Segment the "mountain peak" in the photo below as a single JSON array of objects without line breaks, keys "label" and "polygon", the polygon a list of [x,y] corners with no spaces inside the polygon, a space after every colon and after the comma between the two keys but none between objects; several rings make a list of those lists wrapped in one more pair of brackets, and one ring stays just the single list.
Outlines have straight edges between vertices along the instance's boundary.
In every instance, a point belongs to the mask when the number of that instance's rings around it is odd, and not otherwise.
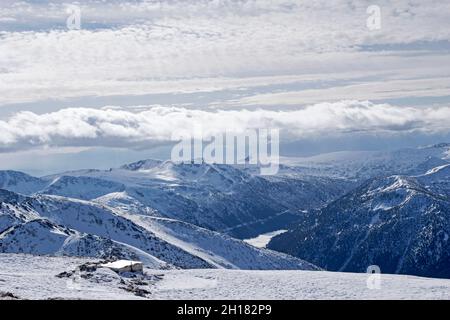
[{"label": "mountain peak", "polygon": [[146,170],[156,167],[164,162],[162,160],[150,159],[144,159],[146,160],[142,160],[124,165],[119,168],[121,169],[133,171]]}]

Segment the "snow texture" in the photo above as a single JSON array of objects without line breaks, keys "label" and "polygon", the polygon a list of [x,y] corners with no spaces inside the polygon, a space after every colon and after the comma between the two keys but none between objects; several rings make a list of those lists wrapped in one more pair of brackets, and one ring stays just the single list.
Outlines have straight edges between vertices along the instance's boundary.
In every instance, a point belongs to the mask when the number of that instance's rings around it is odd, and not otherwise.
[{"label": "snow texture", "polygon": [[[187,299],[357,299],[450,299],[450,280],[432,279],[401,275],[381,275],[380,289],[368,289],[367,284],[368,274],[363,274],[317,271],[250,271],[217,269],[189,270],[155,270],[146,268],[143,275],[135,279],[126,274],[119,274],[107,268],[78,268],[93,260],[79,258],[41,257],[13,254],[1,254],[0,259],[0,291],[9,292],[20,298],[27,299]],[[76,269],[85,271],[72,272]]]}]

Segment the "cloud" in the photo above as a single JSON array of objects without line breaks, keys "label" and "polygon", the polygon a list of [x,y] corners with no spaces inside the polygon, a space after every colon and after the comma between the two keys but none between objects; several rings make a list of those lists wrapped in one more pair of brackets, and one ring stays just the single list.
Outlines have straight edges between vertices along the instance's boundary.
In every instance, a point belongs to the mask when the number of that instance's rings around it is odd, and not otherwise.
[{"label": "cloud", "polygon": [[43,146],[58,147],[108,146],[134,148],[148,148],[170,141],[173,133],[188,134],[199,127],[204,135],[220,134],[225,132],[244,133],[246,129],[279,128],[282,134],[282,139],[291,140],[328,135],[337,135],[358,132],[363,132],[370,135],[383,134],[391,135],[414,132],[429,133],[450,133],[450,107],[399,107],[387,104],[376,104],[366,101],[342,101],[334,103],[322,103],[309,106],[298,110],[285,111],[263,110],[208,110],[158,107],[136,108],[134,112],[125,109],[115,108],[92,109],[86,108],[70,108],[40,115],[29,112],[19,112],[8,119],[0,122],[0,148],[5,151],[22,150]]},{"label": "cloud", "polygon": [[425,79],[407,79],[403,80],[389,79],[382,81],[372,81],[368,83],[361,83],[346,85],[337,85],[330,88],[319,88],[296,91],[295,90],[280,92],[261,93],[242,98],[233,102],[242,106],[255,105],[261,106],[272,105],[302,105],[316,103],[324,100],[324,96],[329,102],[352,98],[360,100],[366,99],[373,100],[408,98],[433,97],[448,96],[450,89],[450,78],[446,77],[445,78]]},{"label": "cloud", "polygon": [[[264,76],[270,85],[269,76],[319,74],[326,78],[353,71],[358,72],[361,78],[383,69],[399,76],[414,77],[427,73],[429,78],[442,77],[442,70],[449,63],[441,63],[447,56],[441,50],[438,59],[427,54],[435,52],[435,43],[446,43],[450,41],[450,2],[406,0],[394,2],[383,0],[376,2],[382,8],[382,29],[374,31],[368,30],[366,9],[372,1],[324,0],[311,2],[288,0],[248,0],[180,1],[79,1],[82,11],[82,31],[69,31],[65,26],[67,15],[64,2],[54,1],[8,1],[0,5],[0,17],[4,17],[0,25],[0,61],[0,104],[7,104],[87,96],[109,96],[117,94],[146,94],[153,92],[203,91],[220,89],[224,81],[242,81],[244,86],[252,86],[252,79]],[[422,50],[393,50],[395,44],[431,43]],[[385,51],[397,51],[395,55],[387,55]],[[411,57],[412,53],[421,59]]]}]

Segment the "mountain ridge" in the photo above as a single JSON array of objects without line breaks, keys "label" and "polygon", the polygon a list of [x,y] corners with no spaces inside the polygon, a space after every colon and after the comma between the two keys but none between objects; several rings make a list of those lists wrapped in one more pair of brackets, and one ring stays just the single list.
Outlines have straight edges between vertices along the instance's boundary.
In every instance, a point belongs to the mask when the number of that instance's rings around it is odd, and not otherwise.
[{"label": "mountain ridge", "polygon": [[378,265],[384,273],[398,273],[450,278],[448,267],[450,260],[450,243],[448,239],[450,232],[450,188],[446,196],[435,194],[415,178],[402,176],[391,176],[371,179],[355,190],[329,204],[325,208],[312,212],[303,222],[287,232],[273,238],[268,245],[269,248],[287,253],[302,258],[328,270],[355,272],[364,272],[369,265]]}]

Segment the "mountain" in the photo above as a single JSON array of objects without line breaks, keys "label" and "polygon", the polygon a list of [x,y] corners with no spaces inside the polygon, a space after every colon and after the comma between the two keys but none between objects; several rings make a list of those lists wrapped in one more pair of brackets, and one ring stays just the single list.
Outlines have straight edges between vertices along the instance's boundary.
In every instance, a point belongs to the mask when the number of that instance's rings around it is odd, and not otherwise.
[{"label": "mountain", "polygon": [[416,176],[416,179],[430,190],[439,195],[442,196],[450,197],[450,164],[446,164],[434,168],[428,171],[422,175]]},{"label": "mountain", "polygon": [[33,211],[26,207],[19,210],[18,205],[26,200],[26,197],[9,191],[0,189],[0,233],[3,232],[9,228],[20,224],[26,221],[40,218],[40,216],[37,212]]},{"label": "mountain", "polygon": [[[139,223],[138,216],[134,216],[135,222],[128,218],[126,213],[97,203],[58,196],[44,195],[25,196],[2,190],[0,190],[0,219],[2,226],[0,233],[0,252],[100,257],[109,257],[138,259],[153,267],[171,266],[182,268],[206,268],[289,269],[315,269],[316,267],[301,260],[268,250],[261,250],[248,245],[244,242],[207,231],[194,226],[184,225],[183,237],[190,231],[190,243],[177,240],[179,222],[171,222],[175,230],[168,228],[163,232],[151,223]],[[194,243],[200,238],[204,241],[203,245]],[[168,236],[169,230],[172,236]]]},{"label": "mountain", "polygon": [[[178,220],[231,235],[238,238],[248,238],[262,233],[280,229],[300,219],[303,211],[322,206],[341,195],[352,186],[347,180],[322,177],[281,175],[270,177],[258,176],[235,166],[212,164],[194,164],[174,163],[170,161],[143,160],[120,168],[102,171],[98,170],[88,170],[65,173],[44,178],[53,183],[39,193],[67,196],[90,200],[126,211],[141,214],[148,214]],[[64,183],[59,183],[59,179],[64,179]],[[88,189],[83,186],[93,184]]]},{"label": "mountain", "polygon": [[[257,271],[242,270],[212,269],[179,270],[175,269],[156,270],[144,267],[144,274],[131,277],[126,274],[119,274],[107,268],[91,267],[99,264],[99,259],[70,257],[33,256],[24,254],[0,254],[1,275],[0,288],[0,297],[37,300],[85,299],[104,300],[164,299],[175,300],[208,299],[239,300],[284,300],[289,299],[300,300],[323,299],[367,299],[398,300],[410,299],[425,300],[448,299],[450,295],[450,279],[435,279],[388,274],[382,275],[380,282],[381,290],[369,290],[366,285],[369,278],[367,274],[328,272],[317,272],[293,270]],[[200,319],[206,317],[197,315],[194,319]]]},{"label": "mountain", "polygon": [[31,194],[39,191],[43,189],[48,183],[44,180],[39,178],[33,177],[24,173],[16,171],[12,171],[0,171],[0,189],[3,189],[23,194]]},{"label": "mountain", "polygon": [[165,241],[177,246],[190,253],[201,258],[217,268],[240,269],[252,270],[256,269],[275,270],[289,270],[293,269],[310,270],[316,270],[316,266],[282,253],[264,249],[260,249],[250,245],[243,241],[229,237],[229,236],[180,221],[171,219],[137,215],[133,214],[127,216],[130,220],[152,232]]},{"label": "mountain", "polygon": [[342,179],[291,174],[290,169],[283,167],[284,175],[262,177],[257,174],[258,170],[251,170],[247,167],[213,164],[174,163],[170,161],[150,160],[142,160],[116,169],[104,170],[91,169],[74,171],[38,178],[33,177],[20,172],[6,171],[0,172],[1,181],[5,189],[25,195],[43,194],[55,195],[84,200],[90,200],[128,212],[169,218],[186,222],[243,239],[256,236],[260,234],[284,228],[300,219],[304,211],[321,206],[341,195],[353,186],[352,182]]},{"label": "mountain", "polygon": [[380,151],[346,151],[323,154],[311,157],[299,158],[282,158],[280,162],[298,174],[303,174],[317,176],[337,177],[351,179],[355,179],[360,182],[364,182],[365,180],[381,176],[387,176],[396,174],[411,175],[415,175],[423,173],[433,168],[450,162],[450,144],[446,143],[432,145],[418,148],[408,148],[396,150]]},{"label": "mountain", "polygon": [[46,219],[36,219],[17,225],[11,227],[0,234],[0,252],[5,253],[24,253],[36,255],[70,256],[103,258],[138,259],[145,262],[147,266],[155,268],[164,268],[169,265],[152,256],[141,251],[136,250],[108,239],[89,234],[82,233],[65,227],[59,226]]},{"label": "mountain", "polygon": [[[124,257],[140,257],[154,263],[183,268],[294,269],[315,269],[307,260],[328,270],[363,271],[371,264],[379,264],[385,272],[440,276],[448,276],[443,266],[448,263],[447,226],[450,191],[450,146],[444,143],[420,148],[378,152],[342,152],[301,159],[285,160],[276,176],[261,176],[256,166],[197,163],[175,163],[170,161],[144,160],[107,170],[86,169],[39,178],[12,171],[2,172],[1,184],[16,192],[0,191],[0,234],[4,252],[18,252],[102,256],[115,254]],[[273,238],[267,247],[276,251],[256,248],[240,240],[283,229],[291,230]],[[89,241],[98,243],[90,253],[86,248]],[[27,240],[34,248],[27,251]],[[37,239],[45,239],[41,248]]]},{"label": "mountain", "polygon": [[108,193],[119,192],[125,190],[125,186],[123,184],[105,180],[84,176],[79,177],[65,176],[64,175],[56,178],[39,191],[39,193],[56,195],[85,200],[89,200],[94,199]]},{"label": "mountain", "polygon": [[267,247],[302,258],[328,270],[356,272],[365,272],[369,265],[378,265],[383,273],[397,273],[450,278],[450,206],[450,190],[448,186],[448,166],[430,170],[427,174],[417,177],[397,175],[371,179],[353,191],[326,206],[325,208],[308,213],[305,217],[295,228],[272,239]]},{"label": "mountain", "polygon": [[163,162],[164,161],[153,159],[148,159],[146,160],[142,160],[132,163],[121,166],[120,169],[128,170],[133,171],[139,171],[152,169],[162,164]]}]

